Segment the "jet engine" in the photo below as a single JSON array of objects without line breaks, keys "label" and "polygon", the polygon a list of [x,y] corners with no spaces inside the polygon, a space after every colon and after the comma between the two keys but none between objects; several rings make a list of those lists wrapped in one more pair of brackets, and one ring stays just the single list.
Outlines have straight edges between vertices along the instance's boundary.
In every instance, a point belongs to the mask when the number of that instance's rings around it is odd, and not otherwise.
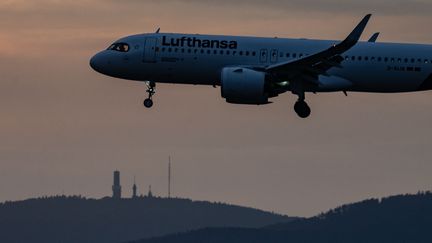
[{"label": "jet engine", "polygon": [[221,75],[221,94],[223,98],[225,98],[228,103],[243,104],[267,104],[269,96],[268,89],[268,83],[266,80],[266,73],[253,70],[247,68],[237,67],[228,67],[223,69]]}]

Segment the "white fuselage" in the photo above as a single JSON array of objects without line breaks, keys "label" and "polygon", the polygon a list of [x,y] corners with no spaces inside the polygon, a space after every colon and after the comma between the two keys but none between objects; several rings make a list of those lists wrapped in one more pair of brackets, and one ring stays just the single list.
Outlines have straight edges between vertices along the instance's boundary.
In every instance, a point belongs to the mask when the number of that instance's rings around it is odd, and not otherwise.
[{"label": "white fuselage", "polygon": [[[101,52],[91,59],[91,65],[97,71],[110,76],[132,80],[168,83],[214,85],[219,85],[221,80],[221,70],[226,67],[266,67],[279,63],[297,59],[322,51],[339,42],[338,41],[273,38],[226,36],[155,33],[130,36],[115,42],[127,45],[127,49],[109,49]],[[341,90],[312,90],[316,91],[352,91],[375,92],[406,92],[430,89],[430,76],[432,72],[432,45],[359,42],[351,49],[342,55],[345,59],[339,67],[332,67],[325,76],[339,77],[353,84]]]}]

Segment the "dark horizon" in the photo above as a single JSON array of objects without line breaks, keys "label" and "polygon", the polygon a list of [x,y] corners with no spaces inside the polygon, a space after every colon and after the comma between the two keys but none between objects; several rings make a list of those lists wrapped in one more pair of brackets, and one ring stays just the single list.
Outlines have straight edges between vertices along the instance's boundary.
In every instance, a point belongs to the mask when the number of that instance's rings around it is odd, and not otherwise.
[{"label": "dark horizon", "polygon": [[333,208],[309,218],[290,217],[256,209],[216,202],[195,201],[188,199],[146,197],[120,200],[116,198],[88,199],[78,196],[70,197],[62,196],[33,199],[17,202],[0,203],[0,225],[1,233],[0,240],[7,242],[69,242],[92,242],[117,243],[129,241],[140,242],[220,242],[223,238],[223,242],[287,242],[288,240],[306,242],[327,241],[332,242],[336,239],[347,242],[429,242],[432,211],[432,191],[426,191],[411,195],[407,194],[376,199],[371,198]]},{"label": "dark horizon", "polygon": [[2,216],[0,220],[0,241],[9,243],[22,242],[68,242],[93,243],[97,242],[112,243],[118,243],[126,241],[158,236],[209,227],[263,227],[270,224],[289,222],[298,218],[277,214],[256,209],[221,203],[215,203],[185,199],[148,197],[129,199],[106,198],[100,199],[89,199],[77,196],[73,197],[57,196],[0,204],[0,212]]}]

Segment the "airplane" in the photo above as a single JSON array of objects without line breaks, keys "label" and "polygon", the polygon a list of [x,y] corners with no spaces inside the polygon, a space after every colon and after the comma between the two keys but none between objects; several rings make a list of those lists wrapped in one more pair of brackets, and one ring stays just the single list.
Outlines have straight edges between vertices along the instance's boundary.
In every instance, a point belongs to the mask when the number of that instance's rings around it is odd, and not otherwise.
[{"label": "airplane", "polygon": [[221,96],[229,103],[237,104],[260,105],[273,103],[269,100],[285,92],[290,92],[298,97],[293,108],[300,118],[308,118],[312,112],[306,101],[306,93],[335,92],[359,92],[394,93],[432,90],[432,45],[387,43],[376,42],[379,33],[375,33],[367,42],[361,42],[360,38],[372,16],[368,13],[343,41],[232,36],[165,33],[160,33],[160,29],[153,33],[134,35],[119,39],[106,49],[91,58],[90,65],[94,70],[105,75],[128,80],[143,81],[147,84],[147,96],[143,105],[148,108],[152,107],[156,83],[166,83],[220,86]]}]

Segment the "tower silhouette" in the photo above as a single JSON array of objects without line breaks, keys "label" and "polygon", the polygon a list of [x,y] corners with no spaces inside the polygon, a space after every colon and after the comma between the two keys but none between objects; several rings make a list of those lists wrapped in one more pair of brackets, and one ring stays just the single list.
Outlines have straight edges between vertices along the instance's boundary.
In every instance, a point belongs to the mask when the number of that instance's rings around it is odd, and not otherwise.
[{"label": "tower silhouette", "polygon": [[134,183],[132,188],[133,192],[132,198],[135,198],[133,199],[137,198],[137,188],[135,178],[134,176]]},{"label": "tower silhouette", "polygon": [[114,182],[112,187],[113,195],[113,199],[120,199],[121,197],[121,193],[120,176],[120,172],[118,171],[114,171]]},{"label": "tower silhouette", "polygon": [[151,189],[151,185],[149,185],[149,189],[147,197],[150,198],[154,197],[153,196],[152,190]]}]

